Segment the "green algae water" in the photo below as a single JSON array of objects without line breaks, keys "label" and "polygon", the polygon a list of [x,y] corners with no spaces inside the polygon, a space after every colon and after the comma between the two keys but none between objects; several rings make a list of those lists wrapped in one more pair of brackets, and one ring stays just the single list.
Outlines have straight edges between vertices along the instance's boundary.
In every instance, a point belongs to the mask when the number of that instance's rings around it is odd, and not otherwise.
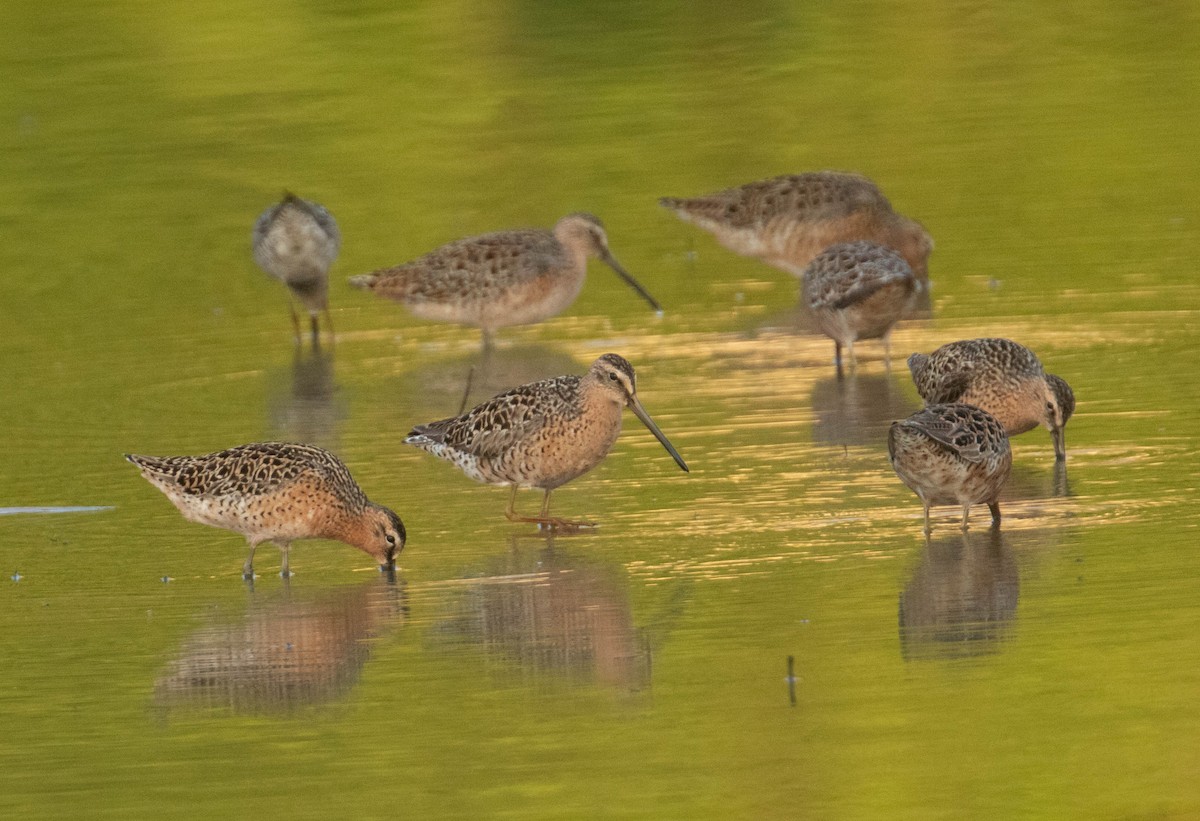
[{"label": "green algae water", "polygon": [[[1200,13],[1193,4],[747,3],[228,3],[183,5],[122,2],[0,8],[0,222],[3,244],[0,422],[0,816],[16,818],[496,818],[1179,819],[1200,817],[1198,474],[1200,183]],[[773,175],[828,168],[862,171],[933,234],[934,319],[899,326],[890,371],[876,343],[860,344],[858,373],[834,380],[832,342],[797,331],[795,278],[725,249],[656,205],[657,196],[696,194]],[[964,537],[953,509],[937,509],[932,538],[921,535],[921,506],[886,464],[886,426],[919,406],[902,359],[955,339],[994,334],[1026,343],[1078,394],[1062,471],[1044,429],[1017,437],[1001,532],[989,532],[981,509]],[[550,537],[504,519],[507,496],[402,443],[410,425],[455,413],[472,375],[471,399],[549,375],[580,372],[607,350],[623,354],[638,368],[640,398],[692,468],[684,475],[633,417],[607,461],[554,494],[556,515],[599,520],[596,531]],[[271,549],[259,551],[255,584],[241,582],[242,539],[188,523],[120,457],[124,453],[196,454],[264,438],[309,441],[336,450],[371,497],[398,510],[411,535],[394,578],[343,544],[300,542],[286,584]],[[666,307],[661,319],[597,263],[577,303],[551,322],[503,331],[485,363],[476,330],[426,323],[346,285],[346,277],[410,259],[454,237],[553,221],[581,209],[604,220],[615,255]],[[345,239],[330,283],[336,345],[296,349],[284,290],[254,267],[248,243],[254,219],[286,189],[326,204]],[[523,492],[518,509],[535,510],[541,494]]]}]

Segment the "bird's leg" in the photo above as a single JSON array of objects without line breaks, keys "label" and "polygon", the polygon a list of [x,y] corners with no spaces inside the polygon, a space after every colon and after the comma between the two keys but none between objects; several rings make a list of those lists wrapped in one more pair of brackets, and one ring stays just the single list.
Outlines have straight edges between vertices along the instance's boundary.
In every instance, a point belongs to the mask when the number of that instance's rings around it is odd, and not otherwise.
[{"label": "bird's leg", "polygon": [[931,535],[930,507],[929,503],[923,500],[924,514],[924,532],[927,538]]},{"label": "bird's leg", "polygon": [[848,342],[847,349],[849,361],[849,365],[851,372],[856,371],[857,367],[856,356],[854,350],[854,341],[853,339]]},{"label": "bird's leg", "polygon": [[318,316],[315,312],[310,315],[312,341],[314,350],[318,350],[320,346],[320,334]]},{"label": "bird's leg", "polygon": [[249,580],[253,580],[254,576],[253,567],[253,558],[257,546],[257,542],[248,539],[249,549],[249,553],[244,563],[243,570],[243,578]]},{"label": "bird's leg", "polygon": [[326,305],[323,310],[326,325],[326,329],[330,344],[332,345],[335,339],[334,330],[332,323],[331,314],[328,305]]},{"label": "bird's leg", "polygon": [[572,521],[550,516],[549,511],[551,494],[551,490],[546,490],[544,496],[540,517],[540,523],[547,528],[551,530],[559,529],[566,530],[574,530],[582,528],[593,528],[597,526],[596,523],[588,521]]},{"label": "bird's leg", "polygon": [[891,373],[890,347],[890,330],[882,336],[884,351],[885,372]]},{"label": "bird's leg", "polygon": [[289,308],[291,312],[291,316],[294,332],[294,340],[298,346],[301,342],[301,338],[300,321],[293,301],[289,300]]},{"label": "bird's leg", "polygon": [[836,371],[838,379],[843,378],[844,374],[843,369],[842,350],[842,346],[839,341],[835,340],[835,359]]},{"label": "bird's leg", "polygon": [[505,514],[509,521],[520,521],[524,520],[515,512],[515,502],[518,489],[518,485],[513,484],[508,505]]},{"label": "bird's leg", "polygon": [[527,517],[516,514],[513,506],[515,501],[516,491],[515,484],[506,514],[507,518],[512,521],[535,523],[549,530],[575,530],[583,528],[594,528],[597,524],[587,521],[572,521],[550,516],[549,510],[551,491],[546,489],[539,517]]},{"label": "bird's leg", "polygon": [[461,416],[466,410],[469,397],[472,386],[475,371],[474,366],[471,366],[468,372],[463,395],[457,415]]},{"label": "bird's leg", "polygon": [[970,507],[969,503],[964,503],[962,507],[963,512],[962,516],[961,527],[964,532],[969,529],[969,513]]},{"label": "bird's leg", "polygon": [[1001,520],[1001,511],[998,502],[991,502],[987,504],[992,516],[992,525],[997,528],[1000,526]]},{"label": "bird's leg", "polygon": [[282,555],[280,576],[286,579],[290,577],[291,573],[289,567],[290,542],[275,542],[281,550]]}]

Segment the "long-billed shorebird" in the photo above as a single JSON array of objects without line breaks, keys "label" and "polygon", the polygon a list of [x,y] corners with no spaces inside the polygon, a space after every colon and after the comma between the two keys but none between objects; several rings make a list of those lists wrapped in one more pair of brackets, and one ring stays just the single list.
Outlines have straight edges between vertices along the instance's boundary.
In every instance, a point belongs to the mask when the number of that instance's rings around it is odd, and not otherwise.
[{"label": "long-billed shorebird", "polygon": [[919,222],[897,213],[875,183],[862,175],[836,171],[821,171],[770,178],[692,198],[663,197],[658,202],[682,218],[712,233],[721,244],[738,254],[761,259],[798,277],[821,251],[833,244],[868,239],[895,250],[905,258],[918,280],[926,284],[928,258],[934,246],[931,237]]},{"label": "long-billed shorebird", "polygon": [[1051,433],[1057,460],[1065,460],[1065,426],[1075,410],[1075,396],[1068,383],[1060,377],[1045,372],[1039,359],[1030,349],[1011,340],[1000,338],[981,338],[948,343],[928,355],[916,353],[909,357],[908,365],[918,392],[927,403],[963,402],[983,408],[997,418],[1010,436],[1026,432],[1040,425],[1045,426]]},{"label": "long-billed shorebird", "polygon": [[237,532],[246,538],[250,549],[242,571],[246,579],[252,579],[254,550],[263,542],[274,542],[282,551],[281,576],[290,576],[288,558],[291,541],[319,538],[340,540],[371,555],[385,569],[394,569],[396,557],[405,547],[406,531],[400,518],[390,509],[370,502],[339,458],[321,448],[304,444],[252,443],[201,456],[157,457],[126,454],[125,458],[139,468],[144,478],[164,493],[188,520]]},{"label": "long-billed shorebird", "polygon": [[462,324],[482,328],[485,348],[498,328],[537,322],[560,313],[574,301],[584,285],[588,257],[596,256],[606,263],[656,311],[662,311],[658,302],[620,265],[609,250],[607,236],[601,222],[591,214],[575,213],[561,218],[550,232],[543,229],[521,229],[496,232],[450,242],[408,263],[350,278],[351,285],[399,302],[420,318]]},{"label": "long-billed shorebird", "polygon": [[[596,467],[610,451],[621,429],[623,407],[629,407],[671,455],[682,470],[689,471],[685,462],[646,412],[637,397],[635,370],[625,358],[609,353],[596,360],[584,376],[562,376],[524,385],[496,396],[460,416],[416,426],[404,441],[454,464],[476,481],[513,487],[506,513],[510,521],[534,522],[549,528],[571,528],[595,526],[589,522],[573,522],[549,516],[551,491]],[[542,509],[538,517],[519,516],[514,509],[516,493],[521,486],[544,490]]]},{"label": "long-billed shorebird", "polygon": [[281,281],[287,286],[294,301],[289,302],[296,338],[300,340],[300,325],[294,302],[298,301],[309,314],[314,344],[319,340],[318,314],[324,312],[328,331],[332,336],[332,327],[328,306],[328,269],[339,253],[341,238],[336,222],[330,213],[320,204],[286,193],[282,200],[264,211],[257,220],[252,233],[253,254],[258,265],[271,276]]},{"label": "long-billed shorebird", "polygon": [[969,404],[951,403],[928,406],[902,421],[894,422],[889,430],[888,445],[889,460],[900,479],[920,497],[924,507],[925,533],[930,534],[930,507],[935,504],[959,504],[962,509],[962,529],[967,530],[970,506],[979,503],[988,504],[994,527],[1000,524],[999,494],[1011,471],[1012,454],[1008,438],[998,420],[986,411]]},{"label": "long-billed shorebird", "polygon": [[854,344],[856,340],[882,338],[886,364],[890,368],[890,333],[894,325],[909,309],[919,285],[908,263],[894,250],[870,241],[861,240],[829,246],[814,258],[803,273],[803,292],[805,303],[812,312],[819,330],[834,340],[837,373],[842,374],[842,348],[847,348],[851,369],[856,366]]}]

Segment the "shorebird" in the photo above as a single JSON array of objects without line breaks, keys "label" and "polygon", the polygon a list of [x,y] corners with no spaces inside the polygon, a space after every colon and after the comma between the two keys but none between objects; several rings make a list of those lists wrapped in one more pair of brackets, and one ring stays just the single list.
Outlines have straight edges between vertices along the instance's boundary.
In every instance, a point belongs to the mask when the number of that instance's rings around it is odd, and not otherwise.
[{"label": "shorebird", "polygon": [[[283,282],[289,289],[292,298],[300,303],[310,316],[314,346],[319,341],[318,314],[324,312],[328,330],[332,336],[332,326],[328,306],[328,269],[339,253],[340,234],[333,216],[320,204],[286,193],[283,199],[263,212],[255,223],[252,236],[253,255],[258,265],[271,276]],[[300,325],[294,302],[289,302],[297,342],[300,338]]]},{"label": "shorebird", "polygon": [[[688,466],[641,405],[636,394],[636,379],[633,367],[622,357],[609,353],[596,360],[584,376],[561,376],[521,386],[496,396],[459,416],[416,426],[404,441],[454,464],[475,481],[513,487],[505,514],[510,521],[533,522],[548,528],[570,529],[595,526],[590,522],[573,522],[549,516],[550,492],[597,466],[611,449],[621,429],[621,410],[628,406],[672,456],[681,469],[688,472]],[[516,494],[519,487],[539,488],[545,492],[539,517],[520,517],[514,510]]]},{"label": "shorebird", "polygon": [[597,256],[609,266],[656,311],[662,313],[659,303],[620,265],[609,250],[607,236],[599,219],[589,214],[577,213],[560,218],[552,231],[541,229],[520,229],[496,232],[450,242],[408,263],[349,278],[353,286],[402,303],[419,318],[481,327],[486,349],[498,328],[537,322],[560,313],[576,299],[585,281],[588,257]]},{"label": "shorebird", "polygon": [[[920,223],[897,213],[875,183],[862,175],[836,171],[821,171],[770,178],[692,198],[663,197],[658,202],[682,218],[712,233],[723,246],[741,255],[757,258],[799,277],[813,258],[830,245],[857,240],[871,240],[895,250],[903,256],[920,282],[928,282],[927,263],[934,241]],[[927,300],[927,287],[921,292]]]},{"label": "shorebird", "polygon": [[967,530],[970,506],[979,503],[988,504],[994,526],[999,526],[1001,515],[998,500],[1000,491],[1010,474],[1012,458],[1010,444],[1001,424],[988,412],[968,403],[932,404],[902,421],[893,422],[889,431],[888,444],[889,461],[899,478],[918,495],[924,505],[925,533],[930,534],[930,506],[936,504],[957,504],[962,506],[962,529]]},{"label": "shorebird", "polygon": [[394,569],[395,558],[405,547],[406,531],[399,517],[388,508],[370,502],[341,461],[329,451],[310,445],[278,443],[252,443],[201,456],[157,457],[126,454],[125,458],[139,468],[143,477],[165,494],[187,520],[235,531],[246,538],[250,549],[243,568],[244,578],[253,579],[253,552],[261,542],[274,542],[282,551],[281,576],[290,576],[288,559],[291,541],[322,537],[344,542],[373,556],[383,569]]},{"label": "shorebird", "polygon": [[861,240],[829,246],[814,258],[803,273],[803,292],[806,305],[811,310],[819,330],[835,341],[835,360],[838,374],[842,375],[842,349],[847,347],[851,368],[856,367],[854,344],[856,340],[882,338],[886,365],[890,369],[890,333],[895,323],[910,307],[919,285],[908,263],[894,250],[870,241]]},{"label": "shorebird", "polygon": [[918,392],[927,404],[954,402],[963,402],[983,408],[997,418],[1010,436],[1023,433],[1043,424],[1051,433],[1057,460],[1066,460],[1065,426],[1075,410],[1075,396],[1068,383],[1060,377],[1045,372],[1037,356],[1029,349],[1011,340],[1000,338],[981,338],[948,343],[928,355],[915,353],[908,358],[908,365]]}]

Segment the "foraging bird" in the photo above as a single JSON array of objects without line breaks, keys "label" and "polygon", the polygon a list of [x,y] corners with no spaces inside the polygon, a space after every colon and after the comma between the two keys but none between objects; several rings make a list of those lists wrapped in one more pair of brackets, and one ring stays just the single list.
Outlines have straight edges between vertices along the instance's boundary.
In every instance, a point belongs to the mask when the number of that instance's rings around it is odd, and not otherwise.
[{"label": "foraging bird", "polygon": [[[775,177],[692,198],[663,197],[659,204],[675,212],[679,217],[711,232],[722,245],[738,254],[761,259],[796,276],[803,276],[804,268],[829,245],[867,239],[893,249],[903,256],[920,282],[928,283],[927,261],[934,245],[931,237],[920,223],[895,212],[887,198],[871,180],[855,173],[822,171]],[[927,287],[922,293],[927,300]]]},{"label": "foraging bird", "polygon": [[[454,464],[476,481],[513,487],[506,513],[510,521],[534,522],[550,528],[592,527],[591,522],[573,522],[549,516],[550,492],[597,466],[611,449],[621,429],[621,411],[627,405],[671,455],[682,470],[689,471],[685,462],[646,412],[637,397],[635,372],[629,362],[616,354],[605,354],[594,362],[585,376],[561,376],[521,386],[496,396],[460,416],[416,426],[404,441]],[[544,490],[543,506],[538,517],[520,517],[514,510],[516,493],[521,486]]]},{"label": "foraging bird", "polygon": [[948,343],[928,355],[915,353],[908,358],[908,365],[918,392],[927,404],[961,402],[981,407],[997,418],[1009,436],[1021,434],[1043,424],[1051,433],[1057,461],[1066,460],[1065,426],[1075,410],[1075,396],[1068,383],[1060,377],[1045,372],[1039,359],[1030,349],[1011,340],[1000,338],[982,338]]},{"label": "foraging bird", "polygon": [[896,251],[870,241],[862,240],[828,247],[814,258],[803,273],[803,292],[806,305],[811,310],[819,330],[834,340],[837,372],[842,375],[842,347],[848,350],[851,368],[856,366],[854,344],[856,340],[883,338],[886,365],[890,368],[890,333],[895,323],[910,307],[919,285],[908,263]]},{"label": "foraging bird", "polygon": [[[328,269],[339,253],[341,238],[336,222],[330,213],[320,204],[286,193],[282,200],[262,213],[254,226],[252,237],[253,254],[258,265],[271,276],[286,284],[291,295],[310,315],[313,343],[317,344],[319,339],[318,314],[325,313],[328,331],[332,336],[332,327],[328,306]],[[297,342],[300,338],[300,326],[294,303],[289,301]]]},{"label": "foraging bird", "polygon": [[282,550],[281,576],[290,576],[288,560],[291,541],[322,537],[344,542],[373,556],[383,569],[393,569],[396,555],[404,549],[407,534],[400,518],[388,508],[370,502],[341,461],[330,452],[312,445],[276,443],[252,443],[201,456],[157,457],[126,454],[125,458],[139,468],[143,477],[164,493],[188,520],[234,531],[246,537],[250,550],[243,569],[244,578],[253,579],[253,555],[259,543],[271,541]]},{"label": "foraging bird", "polygon": [[457,323],[482,328],[485,347],[489,347],[496,328],[537,322],[560,313],[576,299],[584,284],[588,257],[598,256],[645,299],[655,311],[662,312],[658,302],[620,265],[609,250],[607,236],[600,221],[590,214],[574,213],[559,219],[552,232],[541,229],[521,229],[496,232],[450,242],[408,263],[349,278],[353,286],[405,304],[414,315],[424,319]]},{"label": "foraging bird", "polygon": [[1010,475],[1012,458],[1008,437],[998,420],[986,411],[969,404],[951,403],[930,405],[902,421],[893,422],[889,430],[888,445],[889,461],[900,479],[919,496],[924,506],[925,534],[931,533],[929,513],[932,504],[957,504],[962,506],[962,529],[967,530],[970,505],[980,503],[988,504],[994,527],[1000,524],[999,492]]}]

